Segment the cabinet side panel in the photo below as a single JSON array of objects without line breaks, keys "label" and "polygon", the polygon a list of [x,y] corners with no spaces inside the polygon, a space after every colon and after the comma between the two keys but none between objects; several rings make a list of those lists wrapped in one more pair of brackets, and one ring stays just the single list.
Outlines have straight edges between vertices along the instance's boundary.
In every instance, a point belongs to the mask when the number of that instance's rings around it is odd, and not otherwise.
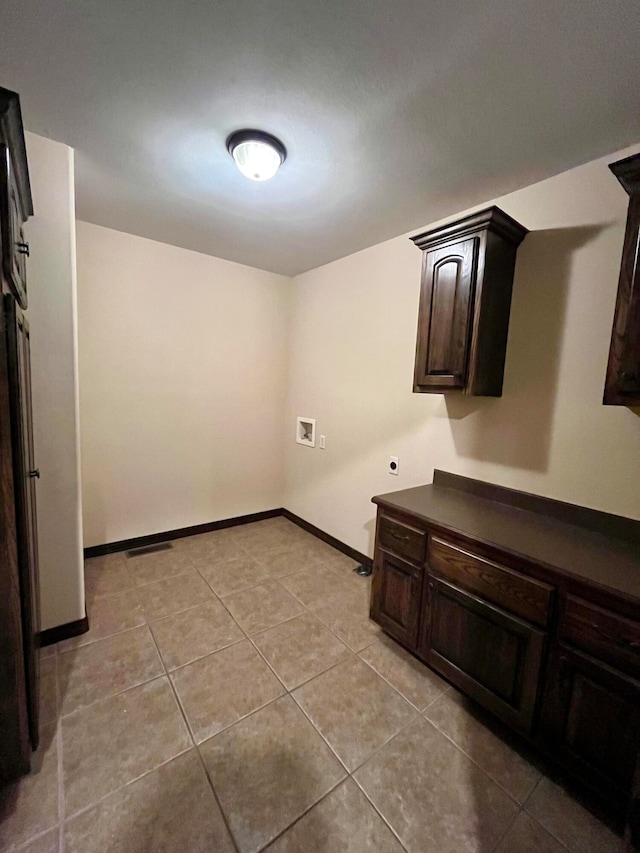
[{"label": "cabinet side panel", "polygon": [[479,281],[476,293],[476,310],[469,371],[466,393],[471,395],[492,396],[502,396],[502,390],[512,293],[517,247],[489,231],[486,236],[485,266],[482,281]]},{"label": "cabinet side panel", "polygon": [[640,192],[630,197],[615,311],[605,385],[604,404],[636,406],[640,404]]}]

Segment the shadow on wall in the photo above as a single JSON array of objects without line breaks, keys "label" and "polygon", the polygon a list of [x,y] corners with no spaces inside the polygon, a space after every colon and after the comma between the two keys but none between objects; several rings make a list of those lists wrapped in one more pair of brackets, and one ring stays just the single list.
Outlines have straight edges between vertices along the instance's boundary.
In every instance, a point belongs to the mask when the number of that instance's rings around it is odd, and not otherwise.
[{"label": "shadow on wall", "polygon": [[83,530],[83,548],[105,544],[108,542],[105,520],[106,511],[102,489],[99,483],[93,480],[84,480],[82,484]]},{"label": "shadow on wall", "polygon": [[510,321],[503,394],[502,398],[477,398],[451,395],[444,398],[457,453],[461,456],[517,468],[546,472],[548,468],[568,291],[572,253],[593,240],[606,226],[598,226],[545,230],[530,233],[518,251]]}]

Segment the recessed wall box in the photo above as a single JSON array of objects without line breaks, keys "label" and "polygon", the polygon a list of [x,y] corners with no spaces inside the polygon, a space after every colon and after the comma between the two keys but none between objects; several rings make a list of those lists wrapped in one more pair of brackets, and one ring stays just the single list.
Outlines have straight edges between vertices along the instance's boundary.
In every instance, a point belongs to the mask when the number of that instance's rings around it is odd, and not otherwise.
[{"label": "recessed wall box", "polygon": [[311,418],[303,417],[297,417],[296,432],[296,441],[297,443],[311,447],[315,447],[315,434],[316,420]]}]

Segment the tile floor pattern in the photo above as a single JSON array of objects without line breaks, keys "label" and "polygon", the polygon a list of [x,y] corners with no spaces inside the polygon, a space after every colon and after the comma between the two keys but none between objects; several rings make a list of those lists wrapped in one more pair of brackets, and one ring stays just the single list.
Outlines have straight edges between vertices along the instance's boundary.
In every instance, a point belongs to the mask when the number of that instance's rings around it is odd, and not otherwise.
[{"label": "tile floor pattern", "polygon": [[32,774],[1,794],[0,849],[46,853],[227,852],[326,853],[609,853],[622,850],[622,841],[472,713],[463,697],[391,641],[368,618],[369,581],[353,574],[355,563],[285,519],[278,518],[176,541],[172,550],[130,559],[118,554],[86,561],[86,583],[91,632],[42,651],[42,738]]}]

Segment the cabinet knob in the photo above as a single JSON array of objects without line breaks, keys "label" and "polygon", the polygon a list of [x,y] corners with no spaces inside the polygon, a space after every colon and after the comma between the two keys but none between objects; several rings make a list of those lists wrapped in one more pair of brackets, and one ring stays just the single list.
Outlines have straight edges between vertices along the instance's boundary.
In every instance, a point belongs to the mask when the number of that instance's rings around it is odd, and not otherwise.
[{"label": "cabinet knob", "polygon": [[29,242],[18,242],[17,244],[18,252],[25,255],[28,257],[30,256]]},{"label": "cabinet knob", "polygon": [[30,471],[29,470],[28,476],[31,478],[35,478],[39,479],[40,477],[40,473],[39,469],[35,469]]}]

